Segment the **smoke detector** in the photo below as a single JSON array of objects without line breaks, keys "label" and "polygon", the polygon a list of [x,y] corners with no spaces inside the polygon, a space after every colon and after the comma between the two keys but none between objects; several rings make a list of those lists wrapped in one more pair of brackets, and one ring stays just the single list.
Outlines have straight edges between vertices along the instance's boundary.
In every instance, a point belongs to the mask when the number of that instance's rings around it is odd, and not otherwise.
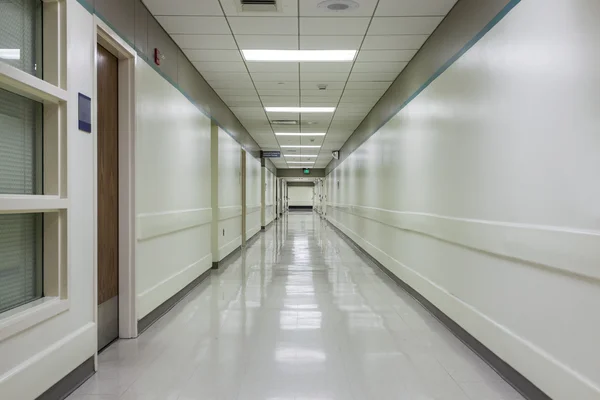
[{"label": "smoke detector", "polygon": [[351,0],[327,0],[318,4],[318,7],[324,9],[328,11],[339,12],[349,11],[349,10],[358,8],[360,4],[355,1]]}]

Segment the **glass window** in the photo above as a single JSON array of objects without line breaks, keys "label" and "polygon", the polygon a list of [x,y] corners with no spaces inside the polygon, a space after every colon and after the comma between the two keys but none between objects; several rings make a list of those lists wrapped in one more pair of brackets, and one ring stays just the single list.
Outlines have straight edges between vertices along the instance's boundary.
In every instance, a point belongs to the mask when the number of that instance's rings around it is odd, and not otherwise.
[{"label": "glass window", "polygon": [[42,214],[0,214],[0,313],[42,297]]},{"label": "glass window", "polygon": [[42,194],[42,128],[43,108],[42,104],[4,90],[0,89],[0,194]]},{"label": "glass window", "polygon": [[41,78],[42,74],[42,30],[41,17],[42,5],[40,0],[0,0],[0,62],[4,62],[23,71]]}]

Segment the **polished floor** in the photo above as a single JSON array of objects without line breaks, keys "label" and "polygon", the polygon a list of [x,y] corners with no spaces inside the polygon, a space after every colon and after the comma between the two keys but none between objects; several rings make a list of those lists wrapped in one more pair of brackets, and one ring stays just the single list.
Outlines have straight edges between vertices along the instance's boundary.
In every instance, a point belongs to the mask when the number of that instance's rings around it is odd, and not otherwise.
[{"label": "polished floor", "polygon": [[120,340],[99,355],[99,371],[72,395],[68,400],[207,400],[211,399],[268,400],[300,399],[329,400],[397,399],[416,400],[515,400],[523,398],[387,276],[355,253],[343,239],[315,214],[304,212],[290,215],[259,235],[238,259],[222,271],[216,271],[171,311],[135,340]]}]

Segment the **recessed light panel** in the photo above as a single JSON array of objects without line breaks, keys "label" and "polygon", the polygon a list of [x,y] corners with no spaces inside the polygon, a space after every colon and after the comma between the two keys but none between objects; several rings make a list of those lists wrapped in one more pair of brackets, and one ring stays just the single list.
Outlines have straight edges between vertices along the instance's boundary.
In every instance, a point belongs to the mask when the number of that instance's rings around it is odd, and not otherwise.
[{"label": "recessed light panel", "polygon": [[319,148],[322,146],[316,145],[282,145],[279,147],[284,148]]},{"label": "recessed light panel", "polygon": [[266,112],[278,112],[299,113],[332,113],[335,111],[335,107],[265,107]]},{"label": "recessed light panel", "polygon": [[327,134],[325,133],[275,133],[275,135],[280,136],[324,136]]},{"label": "recessed light panel", "polygon": [[357,54],[357,50],[241,50],[245,60],[248,61],[275,62],[349,62],[353,61]]}]

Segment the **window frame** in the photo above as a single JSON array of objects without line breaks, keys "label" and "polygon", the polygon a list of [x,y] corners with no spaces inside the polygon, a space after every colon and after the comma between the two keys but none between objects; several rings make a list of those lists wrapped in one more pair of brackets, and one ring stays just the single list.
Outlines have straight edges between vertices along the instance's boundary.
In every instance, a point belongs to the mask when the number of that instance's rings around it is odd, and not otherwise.
[{"label": "window frame", "polygon": [[0,61],[0,88],[39,102],[43,103],[43,143],[42,148],[43,194],[31,195],[0,194],[0,214],[6,214],[43,213],[43,263],[43,297],[28,303],[0,313],[0,341],[51,318],[69,309],[67,229],[69,206],[67,187],[67,112],[68,94],[66,87],[66,0],[42,0],[42,51],[43,79],[20,70]]}]

